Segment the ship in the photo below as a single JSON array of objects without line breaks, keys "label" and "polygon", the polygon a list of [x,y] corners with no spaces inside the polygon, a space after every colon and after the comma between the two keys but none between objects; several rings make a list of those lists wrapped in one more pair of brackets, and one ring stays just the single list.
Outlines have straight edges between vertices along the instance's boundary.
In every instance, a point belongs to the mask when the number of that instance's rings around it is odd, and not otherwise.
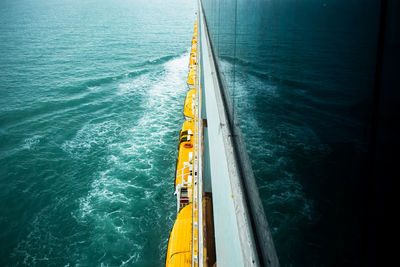
[{"label": "ship", "polygon": [[178,151],[174,183],[174,191],[177,201],[177,216],[169,237],[165,263],[165,267],[189,266],[280,266],[255,182],[254,176],[251,170],[244,170],[232,143],[232,130],[227,117],[227,103],[220,86],[214,61],[214,57],[208,34],[206,21],[199,1],[199,9],[196,15],[190,53],[188,60],[187,93],[183,106],[184,121],[179,134]]}]

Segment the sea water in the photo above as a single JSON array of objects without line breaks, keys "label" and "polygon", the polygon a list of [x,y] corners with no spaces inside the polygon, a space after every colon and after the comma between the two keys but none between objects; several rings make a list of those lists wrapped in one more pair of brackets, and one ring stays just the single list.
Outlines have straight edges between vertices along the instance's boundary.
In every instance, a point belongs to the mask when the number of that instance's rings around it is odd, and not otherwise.
[{"label": "sea water", "polygon": [[176,199],[173,194],[174,174],[179,130],[184,120],[182,112],[185,97],[189,55],[197,5],[196,1],[172,0],[95,0],[54,0],[1,0],[0,5],[0,265],[59,266],[161,266],[164,262],[169,234],[176,216]]}]

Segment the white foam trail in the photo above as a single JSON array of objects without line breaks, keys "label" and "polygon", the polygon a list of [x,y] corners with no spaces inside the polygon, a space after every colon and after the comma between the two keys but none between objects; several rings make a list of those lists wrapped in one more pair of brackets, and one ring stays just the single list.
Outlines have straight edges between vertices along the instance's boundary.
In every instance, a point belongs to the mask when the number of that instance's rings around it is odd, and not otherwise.
[{"label": "white foam trail", "polygon": [[[171,150],[175,151],[175,144],[171,147],[171,140],[166,140],[166,135],[178,132],[180,121],[183,117],[181,113],[184,99],[187,89],[186,85],[187,65],[188,54],[169,61],[164,64],[162,69],[155,73],[147,73],[123,82],[118,86],[117,96],[126,96],[132,94],[141,94],[143,98],[142,106],[145,111],[137,122],[129,128],[112,121],[84,126],[78,133],[74,139],[64,144],[63,149],[72,155],[84,152],[90,152],[94,145],[104,147],[108,153],[104,165],[100,166],[91,185],[88,194],[79,200],[79,210],[73,215],[78,222],[92,225],[97,230],[93,242],[107,242],[107,236],[114,236],[136,249],[136,253],[131,254],[121,265],[127,265],[134,264],[138,259],[144,244],[139,243],[148,229],[144,226],[151,215],[153,221],[161,220],[161,214],[156,210],[166,208],[152,206],[153,200],[159,186],[169,183],[162,166],[158,166],[156,162]],[[129,179],[119,176],[120,172],[132,175]],[[112,133],[118,127],[122,129],[118,136]],[[140,213],[136,211],[139,207],[143,209]],[[132,216],[131,212],[141,214]],[[171,169],[175,168],[172,164]]]},{"label": "white foam trail", "polygon": [[23,144],[22,147],[23,149],[27,149],[30,150],[36,147],[40,142],[43,137],[39,135],[35,135],[35,136],[28,138],[25,139]]},{"label": "white foam trail", "polygon": [[117,130],[121,128],[117,122],[108,120],[103,122],[97,123],[89,123],[85,125],[81,128],[73,139],[66,142],[62,144],[61,148],[73,157],[80,158],[84,156],[92,150],[94,146],[98,145],[103,146],[108,144],[112,142],[118,138]]},{"label": "white foam trail", "polygon": [[[148,78],[151,82],[147,81],[147,94],[143,104],[146,113],[140,119],[133,128],[130,128],[128,133],[132,138],[123,143],[113,144],[112,146],[117,146],[123,156],[127,156],[134,157],[137,164],[136,170],[146,170],[150,171],[154,166],[153,159],[154,161],[154,148],[159,148],[165,145],[164,136],[168,133],[177,131],[175,121],[169,119],[176,114],[177,109],[180,114],[182,102],[177,101],[178,96],[181,96],[186,90],[186,84],[185,79],[187,72],[187,54],[178,58],[172,60],[164,64],[164,69],[162,73],[157,73],[156,77]],[[144,84],[142,79],[138,83],[135,79],[130,85],[124,84],[125,92],[135,91]]]}]

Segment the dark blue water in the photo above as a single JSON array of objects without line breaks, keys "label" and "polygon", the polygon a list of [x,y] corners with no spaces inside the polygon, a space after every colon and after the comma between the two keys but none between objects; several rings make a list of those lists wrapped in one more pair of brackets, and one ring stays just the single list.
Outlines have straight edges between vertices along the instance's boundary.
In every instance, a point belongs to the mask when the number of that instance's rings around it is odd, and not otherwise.
[{"label": "dark blue water", "polygon": [[204,8],[223,83],[233,102],[231,109],[231,118],[242,130],[281,266],[357,266],[362,262],[364,246],[368,237],[365,230],[367,199],[365,187],[369,167],[367,163],[371,125],[372,95],[375,79],[380,1],[351,0],[347,1],[327,0],[309,0],[305,1],[289,0],[254,1],[236,0],[219,1],[203,0]]},{"label": "dark blue water", "polygon": [[172,192],[178,130],[183,120],[182,107],[186,91],[185,81],[195,13],[197,7],[195,1],[131,0],[95,1],[59,0],[54,1],[32,0],[0,1],[0,246],[0,265],[59,266],[117,266],[121,265],[158,266],[164,262],[168,237],[175,217],[176,202]]}]

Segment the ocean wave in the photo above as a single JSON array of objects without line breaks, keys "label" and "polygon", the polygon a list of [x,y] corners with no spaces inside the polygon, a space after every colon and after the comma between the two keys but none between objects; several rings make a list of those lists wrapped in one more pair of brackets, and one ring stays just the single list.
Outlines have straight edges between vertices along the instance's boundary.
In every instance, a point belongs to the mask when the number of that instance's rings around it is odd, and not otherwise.
[{"label": "ocean wave", "polygon": [[[133,125],[128,125],[119,120],[87,124],[79,130],[73,139],[63,144],[63,149],[72,156],[81,156],[101,147],[104,152],[104,162],[94,172],[88,193],[79,199],[79,208],[72,214],[78,223],[88,225],[96,231],[90,243],[106,242],[107,247],[102,255],[98,255],[97,262],[106,264],[109,260],[111,249],[116,248],[116,244],[110,244],[109,240],[116,239],[120,240],[120,244],[131,249],[134,253],[127,253],[121,264],[129,265],[135,263],[148,245],[146,238],[156,238],[158,243],[163,245],[158,248],[164,252],[168,236],[168,230],[173,221],[173,215],[175,208],[172,191],[177,133],[183,120],[181,112],[182,106],[186,93],[186,81],[188,53],[179,57],[170,59],[163,63],[162,69],[119,82],[117,95],[121,96],[140,93],[142,99],[140,115]],[[166,238],[161,241],[159,239],[160,234]],[[153,225],[151,234],[148,224]],[[167,221],[162,214],[167,214]]]},{"label": "ocean wave", "polygon": [[32,137],[26,138],[23,142],[22,148],[30,150],[35,148],[41,141],[41,140],[43,137],[39,135],[35,135]]},{"label": "ocean wave", "polygon": [[121,130],[121,125],[115,121],[111,120],[101,122],[97,123],[90,123],[86,124],[78,131],[73,139],[65,142],[60,147],[66,152],[73,157],[78,158],[84,157],[95,148],[103,147],[117,139]]},{"label": "ocean wave", "polygon": [[[164,256],[170,228],[174,220],[176,204],[172,191],[177,135],[184,119],[181,111],[186,92],[186,82],[188,53],[165,62],[159,70],[123,80],[116,84],[115,97],[119,99],[120,95],[138,94],[141,100],[139,108],[115,110],[113,114],[99,115],[73,127],[74,132],[59,146],[73,162],[82,162],[89,170],[82,179],[87,179],[82,184],[88,184],[88,190],[78,197],[66,204],[66,200],[52,202],[35,215],[33,221],[29,222],[28,232],[18,243],[13,252],[15,262],[22,265],[45,265],[49,264],[64,265],[84,265],[90,262],[96,265],[131,265],[143,260],[148,250],[159,251],[158,260],[153,259],[148,262],[162,262]],[[32,150],[42,142],[43,135],[35,135],[24,140],[22,145]],[[64,214],[61,220],[64,224],[64,235],[59,234],[59,222],[55,222],[65,208],[72,205],[74,208],[69,216]],[[134,121],[126,118],[134,116],[130,112],[136,112]]]},{"label": "ocean wave", "polygon": [[132,66],[133,70],[129,72],[114,76],[110,76],[101,78],[93,79],[86,82],[82,85],[88,88],[92,87],[101,86],[107,84],[127,78],[134,78],[152,71],[152,67],[161,65],[169,62],[180,57],[177,55],[170,55],[168,56],[158,57],[146,60],[140,63],[137,63]]},{"label": "ocean wave", "polygon": [[[110,76],[106,77],[93,79],[85,82],[83,83],[83,87],[89,88],[94,87],[102,86],[111,83],[127,78],[133,78],[147,73],[151,71],[148,69],[136,69],[134,70],[129,72],[114,76]],[[82,85],[78,86],[81,87]]]},{"label": "ocean wave", "polygon": [[157,57],[153,58],[146,61],[146,65],[147,64],[157,65],[167,63],[172,61],[177,58],[179,58],[179,55],[167,55],[169,56]]}]

